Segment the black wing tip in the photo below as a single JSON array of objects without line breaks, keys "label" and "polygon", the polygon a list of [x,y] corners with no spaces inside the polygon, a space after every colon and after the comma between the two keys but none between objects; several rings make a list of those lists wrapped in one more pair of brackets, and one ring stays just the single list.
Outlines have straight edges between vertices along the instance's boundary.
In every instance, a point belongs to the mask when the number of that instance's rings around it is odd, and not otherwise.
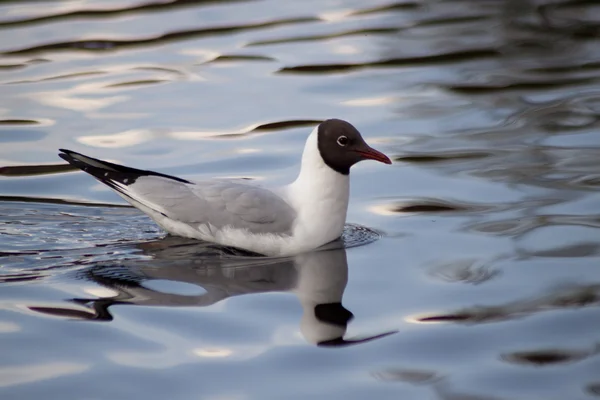
[{"label": "black wing tip", "polygon": [[58,150],[62,152],[57,155],[61,158],[66,161],[70,164],[79,168],[83,170],[84,168],[87,164],[84,163],[79,160],[72,155],[76,154],[80,154],[66,149],[60,149]]},{"label": "black wing tip", "polygon": [[[135,182],[139,177],[150,176],[157,176],[187,184],[193,184],[189,180],[153,171],[137,169],[93,158],[71,150],[60,148],[59,157],[76,167],[98,178],[101,182],[106,183],[105,172],[109,172],[111,179],[122,182],[122,184],[129,185]],[[85,161],[85,159],[93,160],[93,164]],[[100,172],[102,172],[102,176],[99,176]],[[127,181],[122,179],[127,178]]]},{"label": "black wing tip", "polygon": [[67,149],[59,148],[59,151],[58,156],[65,160],[69,162],[72,162],[69,160],[73,160],[73,154],[80,154],[73,151]]},{"label": "black wing tip", "polygon": [[59,148],[59,156],[63,154],[63,153],[67,155],[74,154],[79,154],[75,152],[74,151],[62,148]]},{"label": "black wing tip", "polygon": [[70,151],[66,151],[63,149],[58,149],[62,152],[58,154],[59,157],[66,161],[70,164],[76,166],[75,160],[70,153],[72,153]]}]

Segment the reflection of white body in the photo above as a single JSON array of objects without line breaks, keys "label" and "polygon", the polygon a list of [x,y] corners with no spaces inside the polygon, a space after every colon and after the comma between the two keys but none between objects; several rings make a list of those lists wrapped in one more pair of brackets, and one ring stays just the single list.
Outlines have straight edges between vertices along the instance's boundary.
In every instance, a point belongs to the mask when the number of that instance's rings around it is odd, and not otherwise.
[{"label": "reflection of white body", "polygon": [[[303,310],[300,326],[301,332],[308,342],[316,344],[349,344],[343,338],[352,314],[341,305],[343,295],[348,279],[348,269],[345,249],[341,248],[330,250],[306,253],[295,257],[278,259],[233,257],[229,258],[199,257],[207,248],[203,245],[174,246],[165,241],[139,244],[153,260],[130,261],[114,266],[100,264],[89,269],[78,272],[79,276],[91,280],[116,292],[113,296],[97,299],[76,299],[75,302],[93,308],[95,312],[84,316],[89,319],[113,319],[107,307],[117,303],[153,306],[208,306],[232,296],[273,291],[291,291],[298,297]],[[195,285],[203,293],[186,295],[158,291],[152,283],[153,279]],[[63,315],[68,315],[68,310],[36,307],[36,311]],[[79,318],[84,317],[80,308],[72,314]],[[355,341],[362,342],[369,338]]]}]

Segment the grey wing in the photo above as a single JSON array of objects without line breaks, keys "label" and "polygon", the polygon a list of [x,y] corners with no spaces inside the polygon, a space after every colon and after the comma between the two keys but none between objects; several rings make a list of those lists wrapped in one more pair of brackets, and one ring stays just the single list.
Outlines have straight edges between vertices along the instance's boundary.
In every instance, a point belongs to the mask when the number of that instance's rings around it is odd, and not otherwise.
[{"label": "grey wing", "polygon": [[282,198],[269,190],[248,184],[229,181],[218,181],[192,182],[181,178],[147,170],[142,170],[112,163],[91,157],[66,149],[60,149],[59,157],[88,173],[101,182],[107,185],[132,204],[148,214],[157,213],[174,220],[190,224],[210,224],[218,229],[227,226],[240,229],[246,229],[254,233],[291,233],[295,215],[293,208]]},{"label": "grey wing", "polygon": [[157,176],[148,176],[137,179],[135,183],[127,187],[132,199],[172,219],[189,224],[210,224],[218,229],[227,226],[240,229],[246,229],[254,233],[268,233],[291,234],[292,227],[295,217],[295,210],[283,199],[270,190],[248,184],[226,181],[208,181],[192,183],[185,183]]}]

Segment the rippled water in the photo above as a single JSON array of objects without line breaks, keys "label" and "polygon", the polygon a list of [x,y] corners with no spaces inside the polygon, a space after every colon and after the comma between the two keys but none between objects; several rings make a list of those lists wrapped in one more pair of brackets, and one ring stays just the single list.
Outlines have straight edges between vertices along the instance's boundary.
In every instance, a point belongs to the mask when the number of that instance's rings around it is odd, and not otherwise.
[{"label": "rippled water", "polygon": [[[56,398],[67,399],[282,399],[591,399],[600,396],[599,319],[600,285],[600,7],[593,1],[342,0],[330,1],[81,1],[4,1],[0,3],[0,396],[4,399]],[[305,138],[316,123],[331,116],[350,120],[378,148],[395,158],[393,167],[364,162],[353,169],[349,223],[344,239],[347,246],[285,259],[259,258],[202,243],[165,236],[150,220],[85,174],[74,171],[56,156],[59,147],[191,179],[215,176],[255,178],[276,184],[294,179]]]}]

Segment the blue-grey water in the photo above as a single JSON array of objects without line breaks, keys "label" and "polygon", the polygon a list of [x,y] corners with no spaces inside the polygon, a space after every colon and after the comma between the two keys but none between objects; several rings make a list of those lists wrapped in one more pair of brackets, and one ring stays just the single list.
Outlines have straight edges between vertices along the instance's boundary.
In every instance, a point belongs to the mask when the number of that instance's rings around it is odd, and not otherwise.
[{"label": "blue-grey water", "polygon": [[[0,1],[0,399],[301,399],[586,400],[600,397],[600,6],[592,0],[329,0],[325,1],[51,0],[45,1]],[[351,200],[343,247],[282,259],[254,257],[208,244],[165,236],[152,221],[89,176],[64,164],[57,156],[59,146],[116,162],[188,178],[242,177],[279,185],[295,178],[305,137],[319,121],[335,116],[354,123],[372,145],[394,158],[391,166],[366,161],[352,168]]]}]

